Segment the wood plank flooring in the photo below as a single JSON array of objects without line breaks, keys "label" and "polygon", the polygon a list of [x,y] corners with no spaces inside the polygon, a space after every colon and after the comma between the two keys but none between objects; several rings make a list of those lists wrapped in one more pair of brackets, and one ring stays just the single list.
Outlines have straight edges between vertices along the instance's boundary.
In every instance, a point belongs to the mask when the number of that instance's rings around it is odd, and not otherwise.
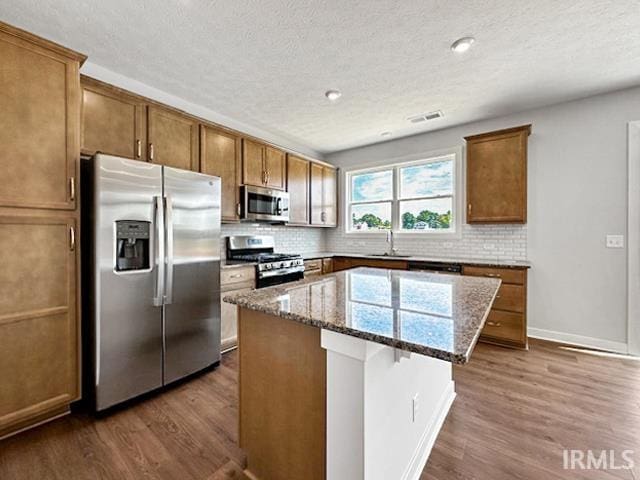
[{"label": "wood plank flooring", "polygon": [[[567,349],[551,343],[534,341],[528,352],[479,344],[469,365],[455,368],[457,397],[420,480],[505,480],[509,479],[554,480],[567,479],[640,480],[640,362],[630,359],[608,358]],[[164,392],[97,419],[80,412],[0,442],[0,480],[148,479],[209,480],[242,479],[243,454],[237,446],[237,353],[224,355],[221,367]],[[618,465],[622,463],[620,451],[634,450],[635,470],[566,471],[562,469],[564,448],[573,449],[616,450]]]}]

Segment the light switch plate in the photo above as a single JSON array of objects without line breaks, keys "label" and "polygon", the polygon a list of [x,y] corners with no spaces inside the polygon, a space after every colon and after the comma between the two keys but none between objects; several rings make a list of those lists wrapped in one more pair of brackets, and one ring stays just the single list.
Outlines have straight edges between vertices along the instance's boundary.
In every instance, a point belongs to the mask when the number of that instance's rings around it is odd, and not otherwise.
[{"label": "light switch plate", "polygon": [[609,248],[624,248],[624,236],[622,235],[607,235],[606,238],[606,247]]}]

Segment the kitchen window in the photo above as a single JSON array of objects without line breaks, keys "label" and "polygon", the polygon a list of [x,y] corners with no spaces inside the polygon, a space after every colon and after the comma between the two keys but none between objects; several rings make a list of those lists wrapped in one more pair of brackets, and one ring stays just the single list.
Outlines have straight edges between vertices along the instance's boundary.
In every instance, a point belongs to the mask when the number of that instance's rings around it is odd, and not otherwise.
[{"label": "kitchen window", "polygon": [[346,172],[346,233],[383,233],[390,230],[402,233],[429,234],[439,235],[446,234],[454,234],[459,231],[458,184],[459,159],[460,155],[458,151],[451,152],[381,167],[356,170]]}]

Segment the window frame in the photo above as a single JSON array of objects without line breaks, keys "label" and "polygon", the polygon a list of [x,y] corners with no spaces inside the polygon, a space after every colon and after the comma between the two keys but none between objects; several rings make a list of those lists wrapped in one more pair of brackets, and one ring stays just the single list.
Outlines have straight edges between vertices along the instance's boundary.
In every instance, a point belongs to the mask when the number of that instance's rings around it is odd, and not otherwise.
[{"label": "window frame", "polygon": [[[344,170],[343,192],[344,234],[363,237],[370,236],[377,237],[386,235],[389,230],[351,230],[351,205],[391,203],[391,231],[399,236],[415,236],[426,239],[452,239],[461,237],[462,217],[464,213],[462,208],[464,195],[463,182],[462,147],[454,147],[446,149],[428,152],[394,159],[389,163],[364,165]],[[439,162],[448,157],[452,157],[453,182],[451,195],[440,195],[415,197],[400,199],[401,168]],[[446,230],[402,230],[401,225],[400,205],[402,201],[433,199],[452,197],[452,220],[451,227]],[[393,178],[392,183],[393,198],[390,200],[351,202],[352,179],[356,175],[391,170]]]}]

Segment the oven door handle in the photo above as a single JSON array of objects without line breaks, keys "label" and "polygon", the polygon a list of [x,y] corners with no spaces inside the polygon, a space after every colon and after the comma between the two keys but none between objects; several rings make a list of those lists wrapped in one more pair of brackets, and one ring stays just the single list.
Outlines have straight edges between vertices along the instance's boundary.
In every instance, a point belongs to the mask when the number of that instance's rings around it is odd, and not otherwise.
[{"label": "oven door handle", "polygon": [[272,270],[259,272],[259,278],[265,278],[299,272],[304,272],[304,266],[297,266],[295,267],[291,267],[284,269]]}]

